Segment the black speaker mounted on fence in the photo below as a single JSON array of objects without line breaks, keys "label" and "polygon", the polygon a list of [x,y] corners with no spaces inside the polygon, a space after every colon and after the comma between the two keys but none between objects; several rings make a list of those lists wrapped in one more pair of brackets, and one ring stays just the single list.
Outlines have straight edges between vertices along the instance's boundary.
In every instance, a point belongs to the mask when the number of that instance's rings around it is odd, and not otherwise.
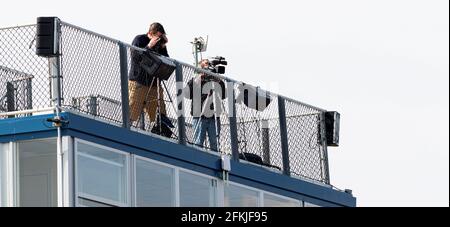
[{"label": "black speaker mounted on fence", "polygon": [[328,146],[338,146],[339,144],[339,137],[340,119],[340,115],[338,112],[334,111],[327,111],[329,112],[325,112],[325,131],[327,143]]},{"label": "black speaker mounted on fence", "polygon": [[36,55],[43,57],[54,57],[59,55],[59,51],[58,28],[58,23],[59,19],[56,17],[38,17],[37,20],[36,43]]}]

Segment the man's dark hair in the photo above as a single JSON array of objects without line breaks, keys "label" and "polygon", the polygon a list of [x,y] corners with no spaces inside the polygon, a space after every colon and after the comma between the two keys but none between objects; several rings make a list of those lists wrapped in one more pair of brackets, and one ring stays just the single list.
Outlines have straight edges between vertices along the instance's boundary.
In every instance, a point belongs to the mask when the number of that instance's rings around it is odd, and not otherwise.
[{"label": "man's dark hair", "polygon": [[149,30],[148,32],[152,34],[156,33],[157,32],[161,32],[162,34],[166,34],[166,33],[163,26],[159,23],[157,22],[150,24]]}]

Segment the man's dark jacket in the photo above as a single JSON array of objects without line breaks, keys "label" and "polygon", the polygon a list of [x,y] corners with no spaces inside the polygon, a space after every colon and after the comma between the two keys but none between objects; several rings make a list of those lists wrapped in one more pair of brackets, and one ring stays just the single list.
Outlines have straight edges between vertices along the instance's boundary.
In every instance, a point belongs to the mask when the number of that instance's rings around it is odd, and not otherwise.
[{"label": "man's dark jacket", "polygon": [[[145,71],[140,65],[144,52],[139,51],[137,50],[131,49],[130,54],[131,52],[131,65],[129,73],[129,80],[138,82],[138,83],[149,87],[152,81],[153,77],[147,73]],[[139,35],[134,38],[132,45],[140,48],[144,48],[148,51],[149,50],[153,51],[167,57],[169,57],[166,47],[161,48],[160,45],[156,45],[150,49],[146,46],[150,43],[150,40],[146,33],[142,35]],[[157,85],[154,81],[153,86]]]}]

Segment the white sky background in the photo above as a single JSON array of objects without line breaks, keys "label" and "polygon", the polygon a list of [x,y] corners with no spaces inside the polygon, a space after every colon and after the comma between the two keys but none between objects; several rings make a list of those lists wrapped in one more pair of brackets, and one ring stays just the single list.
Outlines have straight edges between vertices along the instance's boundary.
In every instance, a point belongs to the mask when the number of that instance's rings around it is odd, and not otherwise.
[{"label": "white sky background", "polygon": [[214,1],[176,1],[172,0],[156,1],[99,1],[89,0],[65,1],[41,0],[37,1],[5,0],[0,3],[0,27],[35,23],[37,16],[57,16],[64,21],[130,43],[135,35],[145,33],[150,22],[159,21],[164,25],[169,37],[169,55],[187,63],[193,63],[190,41],[195,37],[210,35],[207,56],[223,55],[228,59],[227,75],[233,78],[271,89],[278,87],[278,92],[289,97],[330,110],[338,110],[341,114],[340,147],[329,149],[330,168],[332,184],[340,188],[351,188],[358,200],[358,206],[449,206],[449,0],[406,0],[338,1],[334,0],[296,1],[246,1],[242,0]]}]

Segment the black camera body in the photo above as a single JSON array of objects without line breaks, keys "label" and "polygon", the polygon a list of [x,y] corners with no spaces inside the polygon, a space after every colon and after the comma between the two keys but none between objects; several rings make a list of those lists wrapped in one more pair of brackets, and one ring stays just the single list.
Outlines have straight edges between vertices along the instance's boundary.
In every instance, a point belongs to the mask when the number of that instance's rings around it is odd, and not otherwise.
[{"label": "black camera body", "polygon": [[210,64],[208,68],[208,70],[209,70],[214,73],[223,74],[225,73],[225,65],[227,65],[227,61],[225,61],[225,58],[221,56],[218,56],[214,57],[209,60]]},{"label": "black camera body", "polygon": [[[202,81],[203,83],[214,82],[220,82],[221,80],[215,76],[206,74],[206,75],[202,77]],[[212,71],[210,72],[215,72],[210,70],[215,70],[215,68],[208,68],[208,70]]]},{"label": "black camera body", "polygon": [[151,50],[147,50],[142,54],[142,58],[140,62],[140,65],[142,68],[149,76],[158,78],[161,80],[168,80],[172,74],[176,67],[175,63],[170,59],[155,52]]}]

